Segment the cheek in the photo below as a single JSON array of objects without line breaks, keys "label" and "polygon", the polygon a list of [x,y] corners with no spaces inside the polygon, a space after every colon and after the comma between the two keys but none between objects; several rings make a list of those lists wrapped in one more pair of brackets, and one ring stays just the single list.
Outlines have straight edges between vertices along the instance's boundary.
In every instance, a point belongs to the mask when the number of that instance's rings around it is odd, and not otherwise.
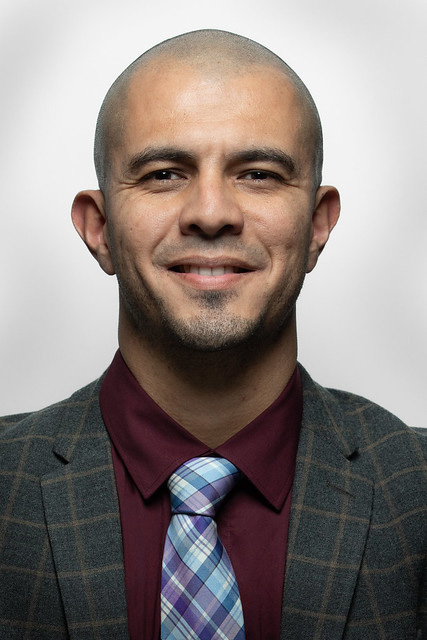
[{"label": "cheek", "polygon": [[170,226],[170,214],[154,211],[140,203],[136,206],[130,202],[120,208],[116,209],[114,218],[115,222],[110,233],[112,242],[115,248],[116,256],[121,258],[125,262],[140,262],[150,257],[157,247],[168,233]]},{"label": "cheek", "polygon": [[264,234],[266,246],[269,247],[272,258],[283,262],[298,262],[301,257],[305,257],[309,246],[311,234],[311,228],[305,215],[286,218],[282,217],[276,219],[276,223],[269,225],[266,229]]},{"label": "cheek", "polygon": [[309,233],[305,225],[290,225],[289,227],[278,229],[276,234],[271,240],[270,250],[271,264],[271,271],[268,277],[268,287],[270,287],[280,294],[280,299],[294,296],[295,291],[299,289],[305,277],[308,253],[309,239]]}]

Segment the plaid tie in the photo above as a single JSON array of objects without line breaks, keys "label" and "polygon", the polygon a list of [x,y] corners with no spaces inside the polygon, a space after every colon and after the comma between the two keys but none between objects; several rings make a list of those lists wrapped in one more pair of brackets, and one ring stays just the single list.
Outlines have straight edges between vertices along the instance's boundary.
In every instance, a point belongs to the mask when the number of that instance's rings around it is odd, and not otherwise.
[{"label": "plaid tie", "polygon": [[202,457],[191,459],[176,470],[169,479],[168,484],[171,495],[172,515],[165,542],[162,573],[161,614],[161,640],[188,640],[193,639],[212,640],[245,640],[242,608],[239,592],[233,569],[227,553],[218,537],[216,523],[213,519],[216,510],[240,477],[238,469],[226,459]]}]

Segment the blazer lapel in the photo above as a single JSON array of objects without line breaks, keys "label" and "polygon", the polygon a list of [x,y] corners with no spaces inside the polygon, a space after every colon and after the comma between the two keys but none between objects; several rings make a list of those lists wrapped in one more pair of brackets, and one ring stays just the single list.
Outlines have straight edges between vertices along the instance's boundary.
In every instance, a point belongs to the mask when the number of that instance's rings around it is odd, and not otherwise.
[{"label": "blazer lapel", "polygon": [[109,440],[99,409],[98,396],[99,384],[88,397],[78,396],[74,402],[74,397],[64,406],[63,419],[59,426],[58,437],[53,449],[58,461],[58,469],[44,476],[41,482],[46,521],[70,638],[77,640],[111,637],[120,640],[128,638],[120,517]]},{"label": "blazer lapel", "polygon": [[347,430],[339,405],[327,391],[316,385],[301,367],[304,387],[304,410],[293,492],[283,604],[281,638],[291,640],[305,638],[337,640],[342,638],[366,542],[372,509],[373,489],[372,481],[358,470],[357,443],[351,430]]}]

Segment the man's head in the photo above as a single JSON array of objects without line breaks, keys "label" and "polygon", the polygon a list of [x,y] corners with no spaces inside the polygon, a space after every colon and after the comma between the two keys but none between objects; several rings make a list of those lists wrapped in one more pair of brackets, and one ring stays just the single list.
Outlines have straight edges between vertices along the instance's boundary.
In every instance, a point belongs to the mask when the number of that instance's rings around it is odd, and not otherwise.
[{"label": "man's head", "polygon": [[321,129],[315,105],[301,81],[277,56],[257,44],[229,33],[202,31],[169,40],[143,55],[120,76],[107,95],[98,120],[95,155],[101,190],[79,193],[73,207],[73,220],[78,231],[107,274],[117,273],[120,291],[120,333],[122,342],[132,337],[148,347],[169,345],[199,351],[215,351],[274,342],[291,330],[294,306],[306,272],[312,269],[339,215],[339,198],[334,187],[319,187],[321,167]]}]

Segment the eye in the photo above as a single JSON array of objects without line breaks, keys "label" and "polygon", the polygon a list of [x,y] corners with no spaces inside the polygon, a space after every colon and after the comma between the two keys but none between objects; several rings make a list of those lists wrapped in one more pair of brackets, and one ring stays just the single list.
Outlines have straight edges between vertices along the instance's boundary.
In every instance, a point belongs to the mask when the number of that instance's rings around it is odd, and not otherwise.
[{"label": "eye", "polygon": [[186,185],[186,175],[177,170],[165,168],[166,169],[158,169],[145,174],[137,181],[141,188],[154,193],[161,193],[175,191]]},{"label": "eye", "polygon": [[147,181],[151,180],[158,181],[163,181],[176,180],[182,177],[172,170],[164,169],[166,170],[158,170],[150,173],[143,177],[141,181]]},{"label": "eye", "polygon": [[272,172],[261,170],[253,170],[248,172],[247,172],[241,176],[241,178],[249,181],[258,182],[264,182],[268,180],[283,182],[283,178],[278,174]]},{"label": "eye", "polygon": [[267,172],[258,170],[256,171],[252,171],[245,175],[247,177],[254,180],[265,180],[269,178],[270,176]]}]

